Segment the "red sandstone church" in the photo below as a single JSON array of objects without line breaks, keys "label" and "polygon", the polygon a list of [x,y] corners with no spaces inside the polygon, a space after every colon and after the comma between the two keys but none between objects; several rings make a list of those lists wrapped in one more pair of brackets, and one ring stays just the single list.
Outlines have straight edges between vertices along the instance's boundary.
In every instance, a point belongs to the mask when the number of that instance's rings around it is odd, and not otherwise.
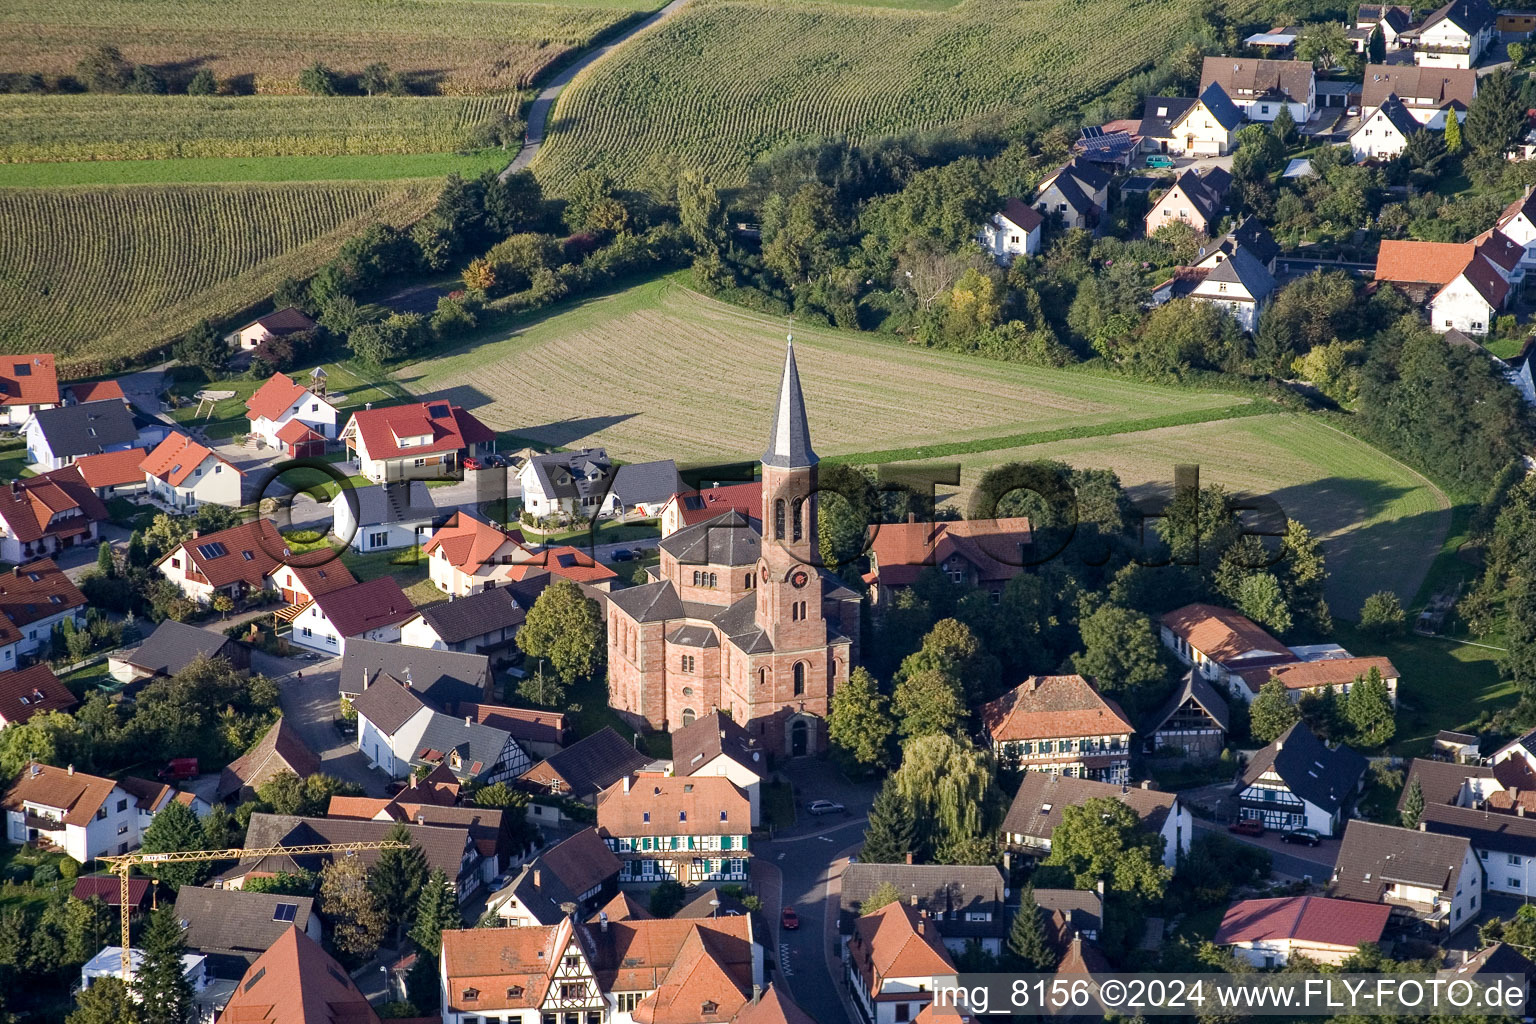
[{"label": "red sandstone church", "polygon": [[608,651],[610,704],[630,720],[659,730],[679,729],[717,708],[758,736],[767,749],[797,757],[824,748],[830,695],[857,662],[860,596],[817,567],[817,458],[812,448],[792,343],[786,356],[768,448],[762,459],[763,523],[732,510],[676,531],[660,543],[660,564],[651,571],[653,582],[612,593],[609,600]]}]

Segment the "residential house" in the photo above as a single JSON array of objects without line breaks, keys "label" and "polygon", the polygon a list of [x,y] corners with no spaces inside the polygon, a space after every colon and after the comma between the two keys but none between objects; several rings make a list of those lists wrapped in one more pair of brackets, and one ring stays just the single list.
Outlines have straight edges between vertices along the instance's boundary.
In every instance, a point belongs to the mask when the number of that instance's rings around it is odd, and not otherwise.
[{"label": "residential house", "polygon": [[340,964],[324,951],[320,943],[295,924],[254,961],[233,991],[218,1020],[226,1024],[257,1020],[269,1024],[341,1024],[380,1024],[377,1013]]},{"label": "residential house", "polygon": [[1476,734],[1458,732],[1450,730],[1439,730],[1431,746],[1436,757],[1459,763],[1477,763],[1480,753],[1480,739]]},{"label": "residential house", "polygon": [[353,638],[382,642],[399,641],[401,625],[415,614],[415,609],[394,576],[385,576],[316,594],[307,603],[294,605],[289,624],[292,630],[286,634],[292,643],[327,654],[341,654]]},{"label": "residential house", "polygon": [[1244,900],[1233,903],[1224,915],[1213,942],[1230,948],[1239,959],[1255,967],[1270,968],[1287,965],[1292,955],[1301,955],[1316,963],[1339,966],[1365,943],[1379,944],[1391,913],[1389,906],[1306,895]]},{"label": "residential house", "polygon": [[1204,60],[1200,88],[1202,94],[1212,84],[1218,85],[1250,121],[1273,121],[1285,106],[1297,125],[1305,125],[1316,110],[1316,77],[1310,61],[1255,59],[1208,55]]},{"label": "residential house", "polygon": [[1134,132],[1139,126],[1138,120],[1116,120],[1097,126],[1083,126],[1079,139],[1074,142],[1072,148],[1074,155],[1086,160],[1118,171],[1128,169],[1140,145],[1140,138]]},{"label": "residential house", "polygon": [[[107,945],[81,967],[80,974],[82,991],[104,978],[123,979],[123,952],[121,946]],[[201,995],[208,986],[205,958],[199,954],[185,953],[181,956],[183,976],[191,990],[193,997],[194,1012],[201,1012]],[[127,977],[131,998],[138,1002],[141,998],[132,987],[138,979],[138,972],[143,966],[145,955],[140,949],[130,947],[127,956]]]},{"label": "residential house", "polygon": [[566,715],[559,712],[518,708],[461,701],[453,706],[453,714],[471,717],[474,721],[505,731],[530,755],[541,758],[552,756],[562,750],[570,741],[573,735],[572,725]]},{"label": "residential house", "polygon": [[1410,64],[1368,64],[1364,70],[1361,97],[1361,119],[1366,120],[1394,94],[1408,113],[1423,126],[1443,131],[1447,115],[1453,115],[1463,122],[1477,91],[1477,75],[1475,71],[1436,67],[1421,67]]},{"label": "residential house", "polygon": [[615,466],[603,448],[586,448],[573,451],[536,455],[527,460],[518,472],[525,510],[535,517],[554,515],[578,515],[590,518],[602,515],[626,515],[656,516],[682,485],[674,461],[668,460]]},{"label": "residential house", "polygon": [[1108,208],[1111,173],[1081,158],[1074,158],[1044,179],[1038,186],[1034,206],[1047,217],[1060,216],[1063,228],[1095,228],[1100,217]]},{"label": "residential house", "polygon": [[1406,42],[1401,37],[1414,25],[1413,8],[1403,5],[1373,4],[1361,4],[1356,13],[1355,28],[1367,30],[1366,45],[1358,48],[1357,52],[1368,52],[1369,31],[1381,31],[1386,52],[1391,53],[1403,48]]},{"label": "residential house", "polygon": [[[121,907],[122,899],[119,879],[114,875],[94,875],[77,878],[71,893],[73,899],[80,901],[99,899],[108,907]],[[147,878],[131,878],[129,882],[128,905],[130,914],[143,914],[151,909],[151,886],[156,883]]]},{"label": "residential house", "polygon": [[405,683],[432,705],[457,714],[458,703],[484,701],[490,696],[492,683],[489,661],[485,656],[354,639],[344,652],[338,690],[343,698],[352,698],[364,691],[372,680],[383,674]]},{"label": "residential house", "polygon": [[166,619],[159,624],[151,635],[139,645],[113,654],[109,659],[109,673],[112,678],[124,683],[159,677],[175,676],[201,657],[222,659],[237,670],[248,671],[250,667],[250,649],[222,633]]},{"label": "residential house", "polygon": [[327,818],[371,821],[413,823],[417,825],[467,829],[479,855],[483,858],[483,872],[487,878],[495,878],[504,867],[519,859],[526,850],[526,842],[516,838],[512,827],[512,816],[500,809],[483,807],[470,802],[463,806],[455,806],[459,783],[445,765],[433,770],[455,781],[450,786],[412,779],[392,798],[332,796],[326,811]]},{"label": "residential house", "polygon": [[1523,897],[1532,891],[1532,868],[1536,863],[1536,817],[1527,817],[1524,803],[1516,803],[1511,811],[1497,809],[1488,801],[1481,801],[1479,806],[1460,806],[1448,803],[1430,802],[1427,798],[1419,820],[1419,830],[1434,834],[1462,837],[1468,840],[1484,868],[1484,883],[1488,891]]},{"label": "residential house", "polygon": [[661,538],[665,539],[682,528],[718,518],[728,511],[738,513],[749,522],[756,521],[757,529],[761,529],[762,507],[762,488],[758,483],[752,482],[705,488],[694,491],[681,491],[671,497],[663,507],[660,517]]},{"label": "residential house", "polygon": [[494,912],[500,924],[513,927],[556,924],[568,915],[560,905],[573,902],[581,911],[590,911],[616,895],[621,862],[594,828],[586,828],[550,847],[523,867],[514,879],[487,900],[487,912]]},{"label": "residential house", "polygon": [[73,464],[87,484],[99,498],[107,499],[115,496],[133,494],[146,490],[146,476],[141,467],[150,450],[144,447],[134,447],[116,451],[78,457]]},{"label": "residential house", "polygon": [[1219,84],[1213,83],[1202,89],[1200,96],[1173,122],[1170,129],[1173,141],[1171,151],[1194,157],[1226,156],[1235,149],[1236,132],[1244,122],[1244,114],[1231,100]]},{"label": "residential house", "polygon": [[[337,435],[339,412],[323,395],[317,394],[280,371],[266,380],[245,403],[251,432],[268,447],[287,450],[291,444],[280,434],[294,422],[323,439],[334,439]],[[313,454],[324,455],[324,446],[322,442],[319,452]]]},{"label": "residential house", "polygon": [[1143,116],[1138,130],[1142,150],[1147,152],[1180,154],[1184,152],[1185,140],[1175,133],[1174,126],[1182,120],[1185,114],[1197,101],[1189,98],[1147,96],[1144,101]]},{"label": "residential house", "polygon": [[976,866],[893,864],[855,862],[843,870],[839,902],[838,929],[844,944],[852,937],[865,900],[885,886],[893,887],[902,894],[901,902],[912,907],[935,926],[945,947],[956,957],[965,953],[968,943],[975,943],[992,956],[1001,956],[1011,920],[1006,908],[1008,892],[1002,873],[994,865]]},{"label": "residential house", "polygon": [[1410,924],[1416,922],[1450,935],[1478,917],[1484,870],[1468,839],[1355,820],[1348,822],[1328,890],[1329,896],[1390,906],[1393,918]]},{"label": "residential house", "polygon": [[1045,923],[1047,937],[1058,956],[1063,956],[1076,938],[1096,943],[1103,924],[1103,887],[1100,883],[1099,891],[1067,889],[1034,888],[1034,897]]},{"label": "residential house", "polygon": [[45,471],[61,468],[84,456],[117,451],[135,446],[139,439],[139,429],[130,410],[121,401],[107,400],[72,406],[51,405],[30,416],[24,428],[29,460]]},{"label": "residential house", "polygon": [[534,556],[525,545],[520,531],[502,529],[465,512],[458,511],[433,533],[422,548],[422,555],[429,559],[429,577],[438,588],[452,597],[464,597],[508,583],[515,577],[511,567],[518,563],[532,561]]},{"label": "residential house", "polygon": [[[1410,761],[1404,787],[1398,803],[1399,814],[1404,810],[1410,788],[1417,783],[1426,804],[1445,804],[1466,807],[1494,807],[1493,797],[1510,795],[1499,775],[1503,773],[1514,786],[1513,794],[1520,794],[1519,783],[1524,781],[1524,773],[1518,762],[1507,765],[1513,772],[1475,763],[1465,764],[1420,758]],[[1497,805],[1506,813],[1514,813],[1517,802],[1506,798]]]},{"label": "residential house", "polygon": [[1028,517],[1005,517],[955,521],[894,523],[870,526],[868,552],[871,569],[863,578],[868,587],[871,605],[877,608],[890,603],[896,591],[911,586],[926,569],[936,569],[956,585],[987,591],[993,604],[999,602],[1006,583],[1022,573],[1031,560],[1032,534]]},{"label": "residential house", "polygon": [[318,595],[356,584],[355,578],[329,549],[294,555],[269,519],[258,519],[206,535],[195,531],[192,536],[163,556],[155,566],[191,599],[205,604],[221,593],[238,601],[255,592],[276,590],[289,607],[282,612],[288,619]]},{"label": "residential house", "polygon": [[1036,210],[1017,198],[1009,198],[1004,201],[1002,210],[981,228],[979,240],[983,248],[999,265],[1008,266],[1020,255],[1033,255],[1040,250],[1043,216]]},{"label": "residential house", "polygon": [[1293,701],[1308,696],[1319,696],[1330,687],[1338,696],[1346,695],[1356,681],[1376,670],[1385,684],[1391,704],[1396,705],[1399,672],[1388,658],[1376,656],[1357,658],[1335,643],[1289,648],[1298,657],[1291,663],[1243,670],[1237,674],[1245,685],[1249,701],[1267,681],[1277,678],[1284,686]]},{"label": "residential house", "polygon": [[688,886],[707,881],[745,882],[748,878],[749,838],[752,827],[749,798],[733,783],[723,776],[676,777],[658,773],[640,772],[625,776],[597,796],[597,831],[621,860],[620,883],[674,880]]},{"label": "residential house", "polygon": [[1411,34],[1415,64],[1422,67],[1433,68],[1473,69],[1498,41],[1496,12],[1486,0],[1453,0],[1430,14]]},{"label": "residential house", "polygon": [[[512,647],[517,631],[521,628],[532,600],[521,598],[515,585],[484,590],[467,597],[425,606],[400,625],[400,642],[407,645],[481,654],[506,654]],[[537,581],[548,581],[551,577],[546,574]]]},{"label": "residential house", "polygon": [[214,504],[235,508],[242,506],[242,471],[204,445],[179,432],[172,432],[145,457],[142,467],[146,475],[146,485],[149,495],[181,511],[192,511],[200,504]]},{"label": "residential house", "polygon": [[727,778],[748,796],[750,807],[750,822],[755,827],[761,823],[761,788],[769,772],[766,754],[761,741],[716,709],[672,734],[673,771],[676,776],[689,778],[719,776]]},{"label": "residential house", "polygon": [[285,718],[279,718],[251,748],[223,769],[215,795],[217,800],[238,803],[251,799],[259,788],[279,774],[292,773],[302,779],[321,772],[321,761],[300,736],[296,727]]},{"label": "residential house", "polygon": [[225,340],[239,351],[252,352],[273,337],[285,337],[295,334],[313,331],[316,327],[315,321],[295,307],[285,307],[256,319],[225,336]]},{"label": "residential house", "polygon": [[0,423],[12,429],[24,426],[38,412],[55,408],[61,403],[54,355],[47,353],[4,356],[0,361]]},{"label": "residential house", "polygon": [[1229,254],[1219,250],[1209,255],[1196,269],[1202,272],[1189,289],[1188,296],[1191,300],[1215,305],[1230,314],[1245,332],[1252,334],[1257,332],[1262,315],[1278,288],[1277,282],[1261,262],[1244,247],[1238,245]]},{"label": "residential house", "polygon": [[1522,952],[1505,942],[1495,942],[1474,954],[1463,950],[1463,961],[1450,969],[1438,972],[1442,978],[1463,978],[1476,981],[1493,982],[1491,975],[1516,975],[1516,986],[1528,1002],[1533,981],[1536,977],[1536,965]]},{"label": "residential house", "polygon": [[846,945],[845,966],[850,994],[861,1024],[893,1024],[914,1019],[934,998],[934,992],[943,987],[955,987],[958,973],[935,925],[907,903],[893,902],[857,920],[854,931]]},{"label": "residential house", "polygon": [[[245,843],[246,849],[255,849],[386,841],[395,828],[404,828],[410,835],[410,843],[423,851],[428,870],[441,870],[454,887],[461,904],[493,876],[483,871],[488,867],[467,827],[418,825],[412,822],[381,821],[255,813],[251,816]],[[247,879],[308,870],[317,871],[340,855],[357,857],[370,869],[384,852],[374,848],[342,854],[326,853],[286,853],[246,857],[214,879],[215,887],[241,889]]]},{"label": "residential house", "polygon": [[1402,154],[1408,143],[1409,138],[1423,127],[1413,116],[1395,94],[1390,94],[1362,120],[1349,137],[1350,148],[1357,162],[1392,159]]},{"label": "residential house", "polygon": [[128,404],[128,399],[119,382],[114,380],[76,382],[65,386],[61,390],[62,400],[65,405],[82,404],[94,401],[115,400]]},{"label": "residential house", "polygon": [[1202,268],[1212,268],[1224,258],[1230,257],[1238,248],[1246,249],[1271,275],[1275,273],[1276,260],[1283,250],[1263,222],[1252,216],[1244,216],[1230,231],[1207,250],[1206,254],[1195,266]]},{"label": "residential house", "polygon": [[0,573],[0,671],[9,670],[27,656],[43,650],[49,646],[54,627],[71,618],[77,626],[84,626],[86,598],[52,560],[44,558],[17,566],[8,573]]},{"label": "residential house", "polygon": [[1085,677],[1074,675],[1032,676],[982,709],[983,728],[1000,763],[1009,768],[1118,783],[1128,780],[1132,724],[1116,702],[1103,696]]},{"label": "residential house", "polygon": [[1495,224],[1495,229],[1523,248],[1521,259],[1522,265],[1527,271],[1536,267],[1536,201],[1532,198],[1536,190],[1528,186],[1523,196],[1506,207]]},{"label": "residential house", "polygon": [[175,897],[175,915],[182,924],[187,951],[207,956],[209,974],[217,978],[237,979],[245,974],[249,966],[275,945],[290,931],[299,930],[318,943],[321,939],[321,922],[313,897],[183,885]]},{"label": "residential house", "polygon": [[358,553],[407,548],[424,545],[444,516],[434,503],[430,491],[422,481],[410,480],[357,488],[343,488],[330,502],[332,513],[332,534],[346,542],[347,546]]},{"label": "residential house", "polygon": [[1182,678],[1179,686],[1162,705],[1143,723],[1140,733],[1144,738],[1145,752],[1177,751],[1187,757],[1205,759],[1219,756],[1226,744],[1231,714],[1227,700],[1192,668]]},{"label": "residential house", "polygon": [[1238,673],[1244,669],[1291,663],[1295,659],[1288,648],[1250,620],[1236,611],[1196,602],[1162,615],[1160,634],[1163,643],[1183,663],[1191,666],[1209,681],[1237,697],[1252,699]]},{"label": "residential house", "polygon": [[1180,855],[1188,852],[1193,833],[1191,815],[1175,794],[1153,790],[1146,784],[1136,787],[1031,772],[1024,775],[1000,829],[1003,844],[1008,851],[1043,860],[1049,854],[1054,830],[1061,823],[1064,806],[1080,806],[1090,799],[1105,798],[1120,801],[1136,812],[1144,828],[1162,838],[1161,862],[1170,867],[1175,866]]},{"label": "residential house", "polygon": [[7,815],[6,841],[17,845],[36,842],[52,846],[82,864],[101,855],[126,853],[140,844],[140,824],[136,797],[112,780],[75,771],[72,765],[63,768],[32,762],[8,788],[0,802]]},{"label": "residential house", "polygon": [[70,690],[56,678],[46,662],[39,662],[27,668],[0,672],[0,728],[23,724],[42,711],[68,712],[79,703]]},{"label": "residential house", "polygon": [[98,528],[108,517],[107,509],[75,465],[31,477],[14,479],[7,486],[0,486],[0,559],[15,564],[54,554],[78,546],[94,546],[99,537]]},{"label": "residential house", "polygon": [[341,437],[360,474],[376,483],[455,476],[464,459],[494,452],[495,434],[468,411],[444,401],[436,400],[429,402],[356,411],[343,429]]},{"label": "residential house", "polygon": [[405,684],[386,676],[379,676],[351,701],[357,716],[357,746],[361,752],[393,778],[402,779],[410,776],[416,767],[446,765],[460,781],[487,784],[518,778],[529,767],[530,759],[507,732],[475,722],[469,715],[461,719],[436,710]]},{"label": "residential house", "polygon": [[[1411,255],[1424,255],[1424,245],[1441,245],[1470,251],[1461,266],[1429,300],[1428,311],[1431,327],[1439,331],[1457,330],[1470,335],[1488,334],[1496,318],[1514,298],[1523,284],[1524,269],[1520,262],[1525,250],[1496,230],[1462,246],[1454,246],[1450,243],[1409,243]],[[1378,256],[1378,280],[1398,280],[1403,271],[1400,267],[1402,242],[1391,247],[1388,277],[1381,277],[1383,255]],[[1446,249],[1430,255],[1448,259],[1455,254]]]},{"label": "residential house", "polygon": [[1360,754],[1345,746],[1330,748],[1316,737],[1304,722],[1295,723],[1281,736],[1251,757],[1232,793],[1241,819],[1255,819],[1274,831],[1308,827],[1327,837],[1337,835],[1343,827],[1355,798],[1361,792],[1367,762]]},{"label": "residential house", "polygon": [[601,514],[625,517],[630,516],[643,518],[656,517],[682,484],[674,460],[659,460],[650,462],[625,464],[618,467],[613,479],[613,486],[601,509]]},{"label": "residential house", "polygon": [[1216,166],[1203,175],[1192,169],[1181,173],[1170,189],[1160,197],[1147,214],[1144,223],[1146,233],[1153,236],[1159,228],[1181,220],[1202,235],[1210,235],[1220,220],[1226,205],[1226,195],[1231,183],[1230,173]]}]

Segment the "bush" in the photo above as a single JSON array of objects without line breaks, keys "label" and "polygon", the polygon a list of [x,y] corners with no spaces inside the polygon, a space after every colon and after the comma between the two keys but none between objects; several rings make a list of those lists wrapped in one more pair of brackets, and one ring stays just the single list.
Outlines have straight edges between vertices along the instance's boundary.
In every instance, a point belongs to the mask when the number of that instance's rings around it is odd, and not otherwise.
[{"label": "bush", "polygon": [[53,863],[45,863],[39,865],[33,870],[32,879],[34,885],[47,885],[60,880],[61,874],[59,866]]},{"label": "bush", "polygon": [[657,884],[650,897],[649,910],[656,918],[669,918],[675,915],[683,906],[686,901],[686,891],[680,883],[669,879]]},{"label": "bush", "polygon": [[187,95],[199,96],[214,95],[218,92],[218,81],[210,69],[204,68],[197,71],[187,85]]},{"label": "bush", "polygon": [[64,879],[72,882],[78,878],[80,867],[79,863],[71,858],[63,858],[58,865],[58,870]]},{"label": "bush", "polygon": [[1389,591],[1379,591],[1368,596],[1363,604],[1360,615],[1359,626],[1362,632],[1380,639],[1385,639],[1401,635],[1404,631],[1406,623],[1406,615],[1397,596]]},{"label": "bush", "polygon": [[322,63],[316,62],[301,72],[298,81],[299,88],[311,94],[321,96],[336,96],[339,92],[339,79],[334,71]]}]

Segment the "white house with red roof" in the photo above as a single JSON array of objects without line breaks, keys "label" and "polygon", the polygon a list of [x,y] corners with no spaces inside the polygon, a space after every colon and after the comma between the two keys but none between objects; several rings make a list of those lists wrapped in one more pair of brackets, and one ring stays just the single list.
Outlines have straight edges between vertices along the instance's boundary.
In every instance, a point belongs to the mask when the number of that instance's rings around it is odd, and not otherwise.
[{"label": "white house with red roof", "polygon": [[93,544],[97,538],[97,524],[108,519],[105,506],[86,482],[77,466],[68,466],[41,475],[13,480],[0,493],[0,560],[18,564],[74,547]]},{"label": "white house with red roof", "polygon": [[1506,208],[1496,222],[1495,229],[1523,248],[1522,263],[1527,270],[1536,267],[1536,197],[1536,188],[1527,185],[1524,195]]},{"label": "white house with red roof", "polygon": [[1113,783],[1127,782],[1133,725],[1116,702],[1103,696],[1083,675],[1066,675],[1032,676],[982,709],[982,722],[998,760],[1014,768]]},{"label": "white house with red roof", "polygon": [[68,768],[33,763],[27,767],[0,799],[0,806],[6,813],[6,841],[16,845],[37,841],[52,845],[80,863],[102,855],[126,853],[140,844],[139,811],[136,797],[110,779],[85,774]]},{"label": "white house with red roof", "polygon": [[1294,954],[1319,963],[1338,966],[1365,943],[1379,943],[1391,914],[1391,906],[1315,896],[1293,896],[1277,898],[1245,900],[1233,903],[1225,913],[1213,942],[1230,948],[1239,959],[1262,969],[1286,965]]},{"label": "white house with red roof", "polygon": [[660,514],[661,537],[665,539],[682,528],[694,525],[732,511],[737,512],[760,525],[762,516],[762,487],[757,481],[678,492],[665,503]]},{"label": "white house with red roof", "polygon": [[435,531],[423,547],[422,554],[429,559],[429,578],[438,589],[452,597],[464,597],[504,584],[510,580],[510,569],[516,562],[529,560],[533,555],[523,543],[521,532],[503,529],[461,511],[455,513],[444,525]]},{"label": "white house with red roof", "polygon": [[684,777],[643,770],[622,778],[597,795],[597,826],[600,835],[621,860],[620,883],[675,880],[686,886],[706,881],[745,882],[749,876],[751,808],[750,797],[727,777],[710,775]]},{"label": "white house with red roof", "polygon": [[70,690],[58,680],[46,662],[40,662],[23,669],[0,672],[0,728],[23,724],[42,711],[69,711],[79,703]]},{"label": "white house with red roof", "polygon": [[337,436],[339,412],[327,399],[282,373],[275,373],[246,401],[247,415],[251,427],[250,432],[260,438],[268,447],[288,449],[292,444],[303,439],[306,430],[323,439],[333,439]]},{"label": "white house with red roof", "polygon": [[845,966],[851,996],[864,1024],[896,1024],[914,1019],[933,1001],[936,990],[955,987],[958,973],[939,935],[937,926],[904,901],[896,901],[858,919],[846,947]]},{"label": "white house with red roof", "polygon": [[54,355],[46,353],[0,356],[0,424],[15,428],[24,425],[35,412],[55,408],[61,403]]},{"label": "white house with red roof", "polygon": [[1000,265],[1010,265],[1019,255],[1030,255],[1039,252],[1044,215],[1018,198],[1009,198],[1004,202],[1002,210],[982,227],[979,238],[982,247]]},{"label": "white house with red roof", "polygon": [[11,669],[24,657],[48,647],[53,629],[67,618],[73,620],[77,627],[84,625],[85,596],[50,558],[42,558],[16,567],[8,573],[0,574],[0,671]]},{"label": "white house with red roof", "polygon": [[95,401],[117,400],[129,405],[127,397],[120,384],[114,380],[104,380],[72,383],[60,389],[64,405],[84,404]]},{"label": "white house with red roof", "polygon": [[[1386,240],[1380,245],[1375,276],[1378,281],[1391,281],[1414,299],[1426,303],[1431,327],[1440,332],[1455,330],[1471,335],[1487,335],[1495,319],[1524,284],[1527,250],[1525,246],[1496,227],[1467,243],[1445,243],[1408,240]],[[1506,211],[1511,227],[1518,228],[1518,215],[1512,219]]]},{"label": "white house with red roof", "polygon": [[397,642],[400,638],[400,625],[415,614],[415,609],[393,576],[385,575],[372,580],[317,594],[306,603],[299,605],[290,619],[292,630],[289,641],[309,649],[335,655],[344,654],[346,641],[353,638],[384,642]]},{"label": "white house with red roof", "polygon": [[204,445],[179,432],[172,432],[146,456],[141,464],[149,495],[179,510],[191,511],[201,504],[215,504],[236,509],[242,505],[242,471]]},{"label": "white house with red roof", "polygon": [[495,434],[469,412],[442,399],[414,404],[365,410],[354,413],[340,435],[357,465],[360,474],[377,483],[409,479],[428,479],[455,475],[465,458],[495,451]]},{"label": "white house with red roof", "polygon": [[315,330],[316,322],[296,307],[286,307],[258,318],[225,336],[225,340],[241,351],[251,352],[271,338],[285,336]]},{"label": "white house with red roof", "polygon": [[206,602],[221,593],[238,599],[254,591],[277,590],[290,607],[302,607],[318,594],[347,587],[357,582],[348,569],[327,550],[294,555],[269,519],[258,519],[206,535],[196,533],[162,557],[155,567],[194,601]]},{"label": "white house with red roof", "polygon": [[927,569],[936,569],[952,583],[986,591],[996,604],[1009,580],[1021,574],[1029,560],[1032,541],[1030,522],[1027,517],[1005,517],[947,522],[910,522],[874,525],[869,528],[869,559],[871,570],[862,577],[870,589],[870,603],[877,608],[890,602],[896,590],[910,587]]},{"label": "white house with red roof", "polygon": [[76,459],[73,465],[78,470],[88,486],[101,498],[109,498],[117,495],[145,490],[147,477],[141,465],[149,453],[149,448],[136,447],[123,450],[83,456]]}]

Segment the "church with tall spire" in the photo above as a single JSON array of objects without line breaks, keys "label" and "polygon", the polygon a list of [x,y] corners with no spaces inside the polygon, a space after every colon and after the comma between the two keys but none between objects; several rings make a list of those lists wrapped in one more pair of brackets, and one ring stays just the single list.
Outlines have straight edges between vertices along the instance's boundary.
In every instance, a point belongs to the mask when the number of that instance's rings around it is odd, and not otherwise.
[{"label": "church with tall spire", "polygon": [[818,568],[817,457],[813,449],[792,339],[787,349],[766,450],[762,457],[762,519],[755,519],[734,510],[685,527],[661,540],[659,565],[650,570],[651,582],[611,593],[607,610],[609,703],[634,724],[657,730],[676,730],[717,709],[744,727],[769,751],[794,757],[825,749],[830,696],[858,662],[860,595]]}]

